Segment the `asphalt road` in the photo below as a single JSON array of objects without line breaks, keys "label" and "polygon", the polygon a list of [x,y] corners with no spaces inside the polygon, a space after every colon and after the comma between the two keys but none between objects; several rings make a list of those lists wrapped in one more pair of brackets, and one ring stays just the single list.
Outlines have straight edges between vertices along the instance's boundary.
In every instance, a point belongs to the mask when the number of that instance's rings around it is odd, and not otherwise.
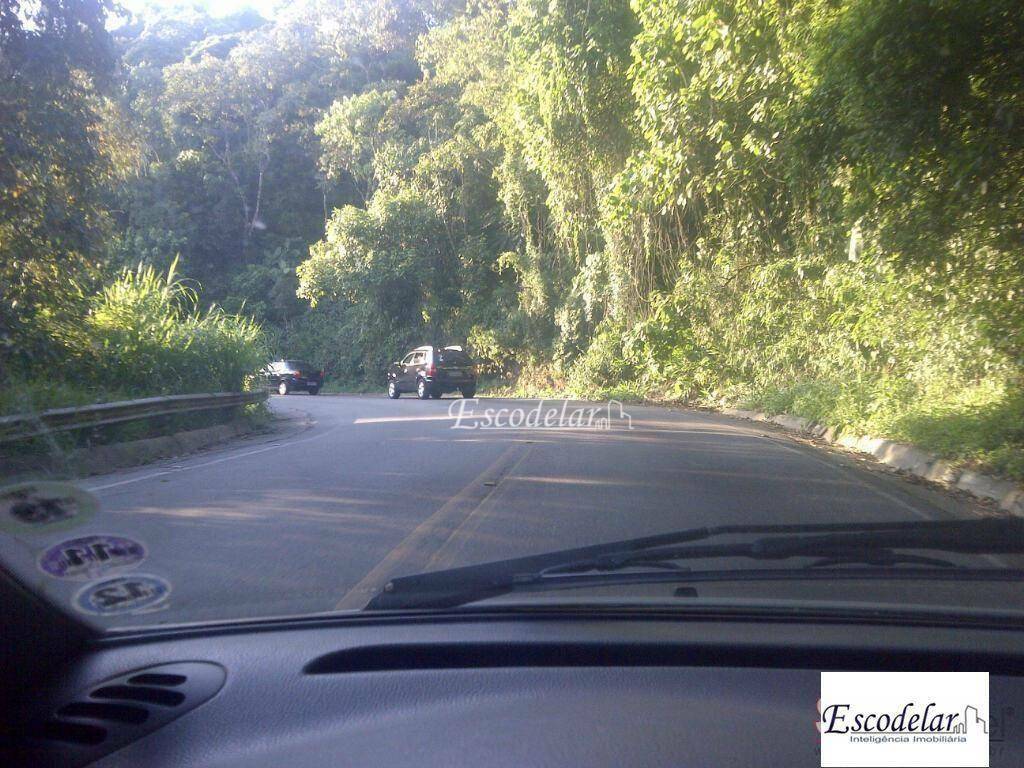
[{"label": "asphalt road", "polygon": [[[533,420],[560,425],[554,428],[486,428],[485,409],[520,408],[525,419],[539,402],[483,399],[469,405],[477,417],[456,424],[449,412],[457,400],[421,401],[407,395],[393,402],[381,396],[272,396],[271,409],[283,419],[276,434],[247,439],[187,458],[92,478],[81,483],[101,500],[101,513],[75,536],[96,533],[114,534],[142,541],[148,552],[140,571],[165,577],[174,590],[167,611],[108,620],[112,625],[171,623],[359,608],[393,576],[706,525],[938,519],[966,513],[952,500],[878,473],[757,424],[701,412],[632,406],[589,429],[555,401],[545,401]],[[69,601],[78,585],[38,575],[37,586]],[[73,535],[54,533],[41,547]]]}]

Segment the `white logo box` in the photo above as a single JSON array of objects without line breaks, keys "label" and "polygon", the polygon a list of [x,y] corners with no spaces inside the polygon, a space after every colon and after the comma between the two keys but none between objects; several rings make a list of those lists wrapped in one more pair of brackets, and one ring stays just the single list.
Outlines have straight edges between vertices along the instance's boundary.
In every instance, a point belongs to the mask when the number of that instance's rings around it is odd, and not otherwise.
[{"label": "white logo box", "polygon": [[989,680],[987,672],[822,672],[821,679],[820,719],[822,768],[919,768],[989,768]]}]

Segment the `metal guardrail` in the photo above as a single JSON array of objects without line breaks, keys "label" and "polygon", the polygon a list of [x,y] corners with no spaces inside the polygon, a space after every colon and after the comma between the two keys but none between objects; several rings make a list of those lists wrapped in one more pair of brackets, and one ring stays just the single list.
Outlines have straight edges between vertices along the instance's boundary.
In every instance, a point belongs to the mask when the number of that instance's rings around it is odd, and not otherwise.
[{"label": "metal guardrail", "polygon": [[225,392],[154,397],[125,401],[55,409],[29,414],[19,414],[0,417],[0,443],[29,438],[48,433],[100,426],[173,414],[232,407],[260,402],[267,398],[267,391]]}]

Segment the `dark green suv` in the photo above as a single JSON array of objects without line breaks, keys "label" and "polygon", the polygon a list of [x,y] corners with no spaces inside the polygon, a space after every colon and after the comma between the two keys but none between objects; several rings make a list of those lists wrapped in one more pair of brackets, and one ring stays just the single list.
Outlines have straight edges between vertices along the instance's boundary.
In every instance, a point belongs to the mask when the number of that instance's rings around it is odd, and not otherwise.
[{"label": "dark green suv", "polygon": [[467,398],[475,397],[476,379],[472,361],[460,346],[443,347],[423,346],[410,351],[402,360],[392,364],[387,373],[387,393],[389,398],[396,399],[404,392],[415,392],[420,399],[439,398],[445,393],[457,391]]}]

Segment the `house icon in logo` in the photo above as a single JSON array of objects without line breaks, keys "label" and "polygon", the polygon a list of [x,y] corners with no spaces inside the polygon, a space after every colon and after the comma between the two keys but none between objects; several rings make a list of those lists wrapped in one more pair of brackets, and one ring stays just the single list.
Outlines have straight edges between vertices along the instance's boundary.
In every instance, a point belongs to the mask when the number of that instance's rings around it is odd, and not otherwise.
[{"label": "house icon in logo", "polygon": [[[610,399],[607,404],[606,408],[607,418],[599,420],[599,429],[610,429],[613,421],[625,422],[626,429],[633,430],[631,415],[626,412],[621,401]],[[617,409],[617,415],[613,412]]]},{"label": "house icon in logo", "polygon": [[967,706],[964,711],[963,721],[955,726],[951,732],[958,734],[966,734],[968,728],[980,726],[982,732],[988,734],[988,721],[979,717],[977,708],[971,706]]}]

